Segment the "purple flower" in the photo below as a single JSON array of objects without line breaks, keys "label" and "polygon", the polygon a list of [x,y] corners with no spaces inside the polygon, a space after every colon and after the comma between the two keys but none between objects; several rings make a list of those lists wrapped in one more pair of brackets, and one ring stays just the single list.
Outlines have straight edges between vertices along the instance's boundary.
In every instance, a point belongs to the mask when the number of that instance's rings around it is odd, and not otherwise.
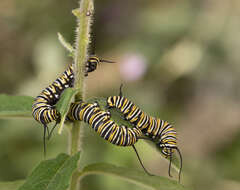
[{"label": "purple flower", "polygon": [[120,65],[120,73],[123,78],[128,81],[134,81],[139,79],[143,76],[146,71],[147,67],[146,62],[145,56],[144,58],[141,54],[128,54],[123,57],[122,62]]}]

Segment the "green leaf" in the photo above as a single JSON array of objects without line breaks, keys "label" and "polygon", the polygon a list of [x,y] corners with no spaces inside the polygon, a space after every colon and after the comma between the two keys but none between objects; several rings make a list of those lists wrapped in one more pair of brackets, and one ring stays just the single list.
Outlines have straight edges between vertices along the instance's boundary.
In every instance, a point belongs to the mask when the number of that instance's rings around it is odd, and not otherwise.
[{"label": "green leaf", "polygon": [[68,188],[71,178],[72,175],[74,171],[77,167],[77,163],[79,159],[80,155],[79,151],[78,153],[77,153],[71,157],[70,156],[66,154],[62,154],[58,155],[58,157],[54,159],[42,161],[34,170],[27,179],[25,183],[18,189],[21,190],[65,190]]},{"label": "green leaf", "polygon": [[65,120],[66,117],[72,100],[74,96],[78,91],[78,90],[71,88],[67,88],[62,94],[60,99],[57,103],[56,105],[56,109],[60,112],[61,116],[61,120],[60,125],[58,132],[60,135],[61,133],[62,132]]},{"label": "green leaf", "polygon": [[60,34],[62,33],[57,33],[58,35],[58,39],[63,46],[64,47],[69,51],[71,57],[72,56],[73,58],[74,52],[75,51],[73,47],[70,43],[65,40],[65,38]]},{"label": "green leaf", "polygon": [[78,19],[80,16],[80,9],[78,8],[72,10],[73,15],[77,17]]},{"label": "green leaf", "polygon": [[5,182],[0,182],[0,189],[3,190],[17,190],[24,182],[24,180],[17,180],[19,181]]},{"label": "green leaf", "polygon": [[32,117],[32,106],[34,99],[33,97],[27,96],[13,96],[2,94],[0,96],[0,118],[16,117],[19,118],[17,117],[23,118],[21,117],[30,118]]},{"label": "green leaf", "polygon": [[94,164],[86,166],[83,170],[83,171],[78,174],[82,177],[89,175],[98,174],[99,174],[111,176],[115,176],[122,179],[140,186],[144,187],[148,189],[157,190],[189,190],[189,188],[187,188],[177,182],[178,181],[167,179],[169,178],[158,176],[150,176],[148,175],[144,172],[132,169],[114,166],[114,165],[103,163],[96,163],[98,164]]}]

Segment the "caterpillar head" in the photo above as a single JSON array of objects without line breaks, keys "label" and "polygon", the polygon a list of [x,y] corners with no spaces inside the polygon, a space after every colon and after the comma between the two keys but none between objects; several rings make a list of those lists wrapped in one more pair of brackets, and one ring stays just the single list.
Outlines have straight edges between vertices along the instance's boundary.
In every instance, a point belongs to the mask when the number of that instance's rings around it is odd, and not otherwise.
[{"label": "caterpillar head", "polygon": [[95,71],[97,68],[98,64],[103,62],[108,63],[115,63],[115,62],[107,60],[101,59],[94,55],[92,55],[92,57],[91,55],[86,63],[86,72],[85,76],[89,75],[87,73]]},{"label": "caterpillar head", "polygon": [[176,142],[172,141],[168,141],[170,142],[162,140],[158,143],[157,142],[157,147],[160,148],[160,149],[162,153],[166,158],[172,155],[174,152],[176,148],[177,147]]},{"label": "caterpillar head", "polygon": [[99,58],[95,56],[91,56],[88,60],[86,64],[86,71],[87,73],[92,72],[95,70],[96,70],[98,63],[99,65],[100,59]]},{"label": "caterpillar head", "polygon": [[176,141],[170,140],[166,140],[168,141],[161,140],[158,144],[157,142],[157,147],[160,148],[161,152],[166,158],[170,158],[169,167],[169,176],[172,177],[171,174],[171,170],[172,156],[175,150],[178,154],[180,158],[180,162],[179,175],[179,181],[180,183],[180,179],[182,167],[182,156],[180,151],[178,147],[177,146]]}]

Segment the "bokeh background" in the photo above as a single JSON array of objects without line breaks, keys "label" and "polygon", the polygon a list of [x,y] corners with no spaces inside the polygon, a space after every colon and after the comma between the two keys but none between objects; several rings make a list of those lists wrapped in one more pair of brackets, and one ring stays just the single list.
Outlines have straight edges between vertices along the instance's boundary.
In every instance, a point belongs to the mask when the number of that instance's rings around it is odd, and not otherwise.
[{"label": "bokeh background", "polygon": [[[87,80],[87,97],[99,96],[103,97],[118,94],[120,84],[124,82],[124,94],[148,113],[171,122],[177,130],[179,135],[179,146],[184,157],[183,184],[198,190],[204,189],[221,190],[229,189],[234,190],[240,188],[240,116],[239,100],[240,94],[239,79],[240,69],[240,21],[240,0],[170,0],[146,1],[142,0],[120,1],[101,0],[95,2],[96,13],[93,28],[96,38],[94,48],[97,55],[103,58],[116,61],[116,64],[101,64],[96,72],[90,74]],[[75,36],[75,18],[70,11],[78,6],[77,1],[49,0],[34,1],[30,0],[0,0],[0,92],[13,95],[28,95],[34,97],[63,71],[72,60],[58,41],[57,32],[61,33],[69,42],[73,43]],[[42,129],[38,123],[32,119],[26,120],[21,119],[7,120],[0,119],[0,181],[8,181],[22,179],[43,159]],[[113,146],[99,137],[85,125],[83,135],[84,143],[83,148],[82,165],[99,162],[107,162],[120,166],[142,170],[132,149]],[[136,145],[146,167],[153,173],[167,177],[168,165],[155,150],[145,142],[140,142]],[[96,176],[88,176],[81,182],[85,189],[142,189],[137,186],[112,177]],[[62,152],[67,152],[67,130],[60,136],[55,133],[47,145],[47,158],[51,158]]]}]

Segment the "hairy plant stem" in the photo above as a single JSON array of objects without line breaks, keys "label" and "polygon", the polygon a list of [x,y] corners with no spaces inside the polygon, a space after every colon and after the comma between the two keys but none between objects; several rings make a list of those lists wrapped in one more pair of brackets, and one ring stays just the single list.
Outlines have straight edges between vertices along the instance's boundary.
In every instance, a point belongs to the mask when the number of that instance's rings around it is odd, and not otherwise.
[{"label": "hairy plant stem", "polygon": [[[76,11],[75,9],[74,14],[77,18],[76,41],[75,47],[74,66],[74,70],[75,82],[74,87],[79,90],[75,97],[75,101],[83,100],[85,97],[85,82],[84,78],[85,72],[85,64],[88,58],[88,46],[90,42],[90,29],[92,21],[92,17],[94,9],[93,4],[93,0],[80,0],[79,2],[80,8]],[[83,151],[81,150],[82,142],[80,134],[80,129],[82,130],[81,126],[79,121],[74,121],[73,126],[70,133],[70,148],[71,155],[73,155],[79,151],[81,151],[81,155],[83,154]],[[73,173],[72,179],[69,190],[77,190],[78,188],[78,182],[79,178],[77,174],[78,174],[78,170],[77,172]]]}]

